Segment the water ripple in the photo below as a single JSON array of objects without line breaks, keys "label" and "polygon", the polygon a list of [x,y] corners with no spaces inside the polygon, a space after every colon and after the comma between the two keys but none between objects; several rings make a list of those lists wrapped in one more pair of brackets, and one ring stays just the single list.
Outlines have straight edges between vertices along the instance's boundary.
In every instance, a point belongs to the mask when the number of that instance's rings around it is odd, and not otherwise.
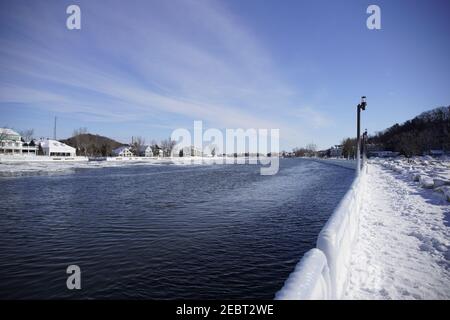
[{"label": "water ripple", "polygon": [[[353,178],[353,171],[301,159],[281,160],[280,173],[270,177],[259,175],[259,167],[248,165],[185,166],[163,165],[74,169],[62,175],[45,175],[0,179],[0,187],[3,194],[0,215],[0,298],[25,299],[81,299],[104,298],[150,299],[197,298],[214,299],[255,298],[270,299],[281,286],[303,253],[313,247],[318,233],[332,211],[346,191]],[[68,291],[65,286],[67,277],[65,270],[69,264],[78,264],[82,270],[82,291]]]}]

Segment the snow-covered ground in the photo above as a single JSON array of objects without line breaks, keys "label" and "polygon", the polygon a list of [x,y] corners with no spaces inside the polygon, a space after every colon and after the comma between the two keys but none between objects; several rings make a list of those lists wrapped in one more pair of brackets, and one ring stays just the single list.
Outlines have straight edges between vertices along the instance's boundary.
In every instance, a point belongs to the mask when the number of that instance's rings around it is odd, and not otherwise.
[{"label": "snow-covered ground", "polygon": [[416,157],[409,159],[405,158],[401,158],[386,160],[377,159],[372,161],[373,163],[377,163],[400,174],[405,177],[418,182],[423,188],[434,189],[434,191],[441,193],[450,202],[450,158],[446,157],[436,158],[432,158],[428,156],[423,157]]},{"label": "snow-covered ground", "polygon": [[[367,176],[367,188],[363,189],[360,219],[359,236],[351,255],[348,286],[344,295],[344,299],[450,299],[450,204],[443,196],[442,188],[446,189],[450,171],[450,162],[446,160],[435,160],[424,158],[418,158],[411,160],[404,159],[391,161],[379,160],[369,162]],[[420,180],[417,175],[429,178]],[[429,180],[427,185],[424,180]]]},{"label": "snow-covered ground", "polygon": [[156,158],[144,161],[85,161],[75,162],[71,161],[63,162],[52,161],[44,162],[46,161],[24,162],[0,162],[0,177],[9,177],[33,175],[43,175],[66,174],[73,172],[77,169],[88,168],[101,168],[110,167],[155,165],[168,164],[177,164],[179,162],[164,158],[160,159]]}]

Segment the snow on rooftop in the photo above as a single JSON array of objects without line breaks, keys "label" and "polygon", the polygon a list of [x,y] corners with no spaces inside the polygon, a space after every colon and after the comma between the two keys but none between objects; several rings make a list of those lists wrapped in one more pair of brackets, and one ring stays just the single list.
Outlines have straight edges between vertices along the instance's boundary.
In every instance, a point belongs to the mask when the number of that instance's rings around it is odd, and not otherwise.
[{"label": "snow on rooftop", "polygon": [[46,140],[44,140],[40,141],[40,144],[43,149],[51,149],[53,153],[54,152],[75,152],[75,148],[74,148],[56,140],[48,139]]},{"label": "snow on rooftop", "polygon": [[11,135],[20,136],[20,134],[13,130],[8,128],[0,128],[0,134]]},{"label": "snow on rooftop", "polygon": [[129,146],[121,146],[113,150],[113,152],[118,154],[127,149],[131,149],[130,148]]}]

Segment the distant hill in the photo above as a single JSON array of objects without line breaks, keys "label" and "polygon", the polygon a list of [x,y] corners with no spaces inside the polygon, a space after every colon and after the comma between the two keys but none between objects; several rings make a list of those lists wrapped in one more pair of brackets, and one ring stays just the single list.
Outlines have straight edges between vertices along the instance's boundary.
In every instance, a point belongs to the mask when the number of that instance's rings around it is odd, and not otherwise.
[{"label": "distant hill", "polygon": [[420,155],[434,149],[439,150],[450,151],[450,106],[445,107],[440,107],[423,113],[410,120],[407,121],[402,124],[396,124],[385,130],[377,133],[373,136],[369,137],[369,143],[376,145],[385,150],[395,151],[407,156]]},{"label": "distant hill", "polygon": [[67,139],[60,141],[77,149],[77,154],[85,156],[112,156],[112,150],[125,145],[121,143],[107,137],[92,134],[88,133],[82,133],[84,134],[79,134]]}]

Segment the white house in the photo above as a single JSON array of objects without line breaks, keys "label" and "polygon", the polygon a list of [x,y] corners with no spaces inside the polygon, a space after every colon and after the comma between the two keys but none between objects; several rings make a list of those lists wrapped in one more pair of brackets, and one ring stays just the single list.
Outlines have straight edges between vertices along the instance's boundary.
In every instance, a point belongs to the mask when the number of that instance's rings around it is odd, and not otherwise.
[{"label": "white house", "polygon": [[72,147],[58,141],[50,139],[46,139],[48,140],[41,140],[39,144],[40,144],[40,148],[41,148],[44,155],[49,156],[76,156],[76,149]]},{"label": "white house", "polygon": [[18,155],[25,154],[29,154],[36,155],[37,147],[34,143],[34,141],[28,142],[23,142],[20,134],[15,131],[11,129],[5,128],[0,128],[0,154]]},{"label": "white house", "polygon": [[139,147],[139,154],[136,156],[153,157],[154,155],[153,151],[151,147],[152,146],[148,146],[144,145]]},{"label": "white house", "polygon": [[153,152],[151,147],[149,146],[147,146],[144,151],[145,158],[146,157],[153,157]]},{"label": "white house", "polygon": [[331,157],[335,157],[339,158],[342,157],[343,153],[343,146],[341,145],[335,145],[330,148],[330,155]]},{"label": "white house", "polygon": [[11,129],[5,128],[0,128],[0,153],[3,154],[21,154],[22,150],[22,145],[21,138],[20,134]]},{"label": "white house", "polygon": [[132,152],[130,147],[126,146],[122,146],[122,147],[117,148],[112,151],[113,155],[123,157],[134,157],[134,153]]},{"label": "white house", "polygon": [[201,156],[203,156],[203,152],[199,149],[193,146],[191,146],[191,156],[203,157]]},{"label": "white house", "polygon": [[162,149],[162,148],[157,145],[154,145],[154,150],[152,150],[153,156],[158,157],[164,157],[164,153]]},{"label": "white house", "polygon": [[202,157],[203,155],[202,151],[194,146],[190,146],[182,149],[183,152],[182,153],[183,157],[194,157],[194,156],[198,157]]},{"label": "white house", "polygon": [[37,155],[38,147],[35,143],[35,141],[33,140],[29,142],[23,142],[22,147],[22,154],[25,155]]}]

